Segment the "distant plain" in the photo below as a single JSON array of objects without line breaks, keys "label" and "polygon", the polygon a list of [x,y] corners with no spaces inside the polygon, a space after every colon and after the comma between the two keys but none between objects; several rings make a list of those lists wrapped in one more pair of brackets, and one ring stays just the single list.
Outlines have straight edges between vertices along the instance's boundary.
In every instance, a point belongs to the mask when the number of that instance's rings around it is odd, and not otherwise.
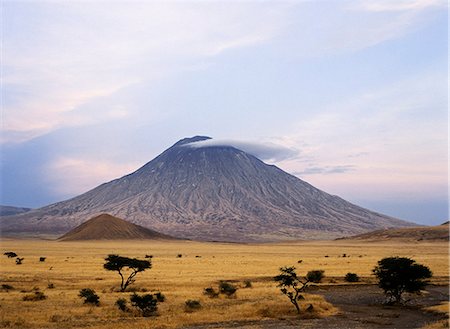
[{"label": "distant plain", "polygon": [[[16,265],[14,260],[2,255],[0,259],[1,283],[11,285],[15,290],[0,291],[0,327],[23,328],[112,328],[172,328],[191,325],[203,325],[244,321],[257,321],[297,319],[295,310],[286,297],[282,295],[272,279],[282,266],[295,266],[299,275],[304,275],[310,270],[320,269],[325,271],[325,280],[319,286],[328,287],[345,285],[343,278],[347,272],[355,272],[363,279],[354,285],[368,286],[376,283],[371,271],[381,257],[400,256],[410,257],[422,264],[429,266],[433,273],[432,284],[448,286],[449,274],[448,242],[411,242],[317,241],[264,244],[242,244],[182,241],[115,241],[61,242],[46,240],[2,239],[0,244],[2,252],[12,251],[24,258],[22,265]],[[159,305],[159,316],[147,318],[139,317],[119,311],[114,304],[119,297],[128,298],[130,292],[121,293],[116,291],[121,281],[118,273],[103,270],[104,258],[111,253],[142,259],[147,255],[152,255],[152,268],[137,275],[136,281],[130,288],[142,293],[161,291],[167,300]],[[303,310],[311,303],[314,307],[314,313],[303,312],[303,318],[336,317],[340,312],[339,307],[334,306],[311,289],[302,303]],[[228,280],[239,287],[235,298],[221,297],[212,300],[202,294],[205,287],[217,287],[219,280]],[[81,288],[92,288],[100,295],[100,307],[85,305],[77,295]],[[41,301],[22,301],[23,296],[32,292],[37,287],[49,297]],[[190,314],[184,311],[184,302],[189,299],[199,300],[204,308]],[[244,281],[251,281],[252,288],[244,288]],[[45,262],[40,262],[38,257],[46,257]],[[53,283],[53,290],[47,287]]]}]

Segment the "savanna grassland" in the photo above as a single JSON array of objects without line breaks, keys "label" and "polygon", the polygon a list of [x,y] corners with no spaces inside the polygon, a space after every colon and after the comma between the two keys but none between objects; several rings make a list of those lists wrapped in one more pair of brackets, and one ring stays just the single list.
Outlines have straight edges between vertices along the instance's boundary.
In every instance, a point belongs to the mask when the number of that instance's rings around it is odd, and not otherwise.
[{"label": "savanna grassland", "polygon": [[[289,318],[298,316],[286,297],[282,295],[272,279],[282,266],[296,266],[298,275],[305,275],[309,270],[324,269],[326,277],[320,285],[329,286],[346,284],[343,278],[347,272],[357,273],[361,278],[361,282],[350,284],[363,286],[375,282],[371,270],[381,258],[389,256],[406,256],[430,267],[433,272],[433,283],[447,285],[449,276],[448,242],[424,243],[405,242],[373,243],[346,241],[331,241],[266,244],[243,244],[205,243],[186,241],[123,241],[61,242],[41,240],[2,239],[1,244],[1,253],[12,251],[24,258],[22,265],[16,265],[14,259],[2,255],[0,259],[1,274],[0,278],[1,284],[10,286],[14,289],[0,291],[0,327],[27,328],[173,328],[197,324],[222,323],[233,321]],[[109,253],[142,259],[147,255],[152,255],[152,268],[138,274],[130,290],[141,293],[162,292],[166,297],[166,301],[158,305],[158,316],[144,318],[118,310],[114,303],[119,298],[128,298],[132,292],[119,292],[120,278],[117,272],[106,271],[103,267],[104,259]],[[339,308],[326,301],[323,296],[315,294],[312,288],[301,302],[304,318],[334,317],[341,312]],[[217,288],[220,280],[230,281],[239,288],[235,297],[209,298],[202,293],[205,287]],[[100,306],[88,306],[77,296],[81,288],[93,288],[100,297]],[[202,308],[193,312],[185,312],[185,303],[188,299],[200,301]],[[38,289],[46,295],[47,299],[36,301],[23,301],[23,297],[34,293]],[[304,311],[309,305],[313,305],[313,311]],[[251,281],[251,287],[245,287],[245,281]],[[39,257],[47,257],[44,262],[39,262]]]}]

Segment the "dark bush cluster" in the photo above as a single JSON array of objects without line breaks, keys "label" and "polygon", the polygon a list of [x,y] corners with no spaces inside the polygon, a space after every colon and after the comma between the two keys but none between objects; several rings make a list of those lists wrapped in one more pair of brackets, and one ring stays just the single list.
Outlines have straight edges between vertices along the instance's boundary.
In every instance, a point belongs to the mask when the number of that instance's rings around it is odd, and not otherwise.
[{"label": "dark bush cluster", "polygon": [[185,311],[188,312],[193,312],[202,308],[200,301],[196,300],[189,300],[185,301]]},{"label": "dark bush cluster", "polygon": [[2,290],[7,290],[5,291],[14,290],[14,287],[8,284],[2,284],[1,287]]},{"label": "dark bush cluster", "polygon": [[360,278],[359,277],[356,273],[350,273],[350,272],[346,274],[345,278],[344,278],[346,282],[359,282]]},{"label": "dark bush cluster", "polygon": [[119,309],[120,310],[125,312],[128,311],[127,302],[125,298],[120,298],[116,300],[115,304]]},{"label": "dark bush cluster", "polygon": [[166,299],[161,293],[153,294],[149,294],[139,295],[134,293],[130,298],[131,305],[140,311],[141,315],[145,317],[153,316],[157,314],[158,302],[162,302]]},{"label": "dark bush cluster", "polygon": [[4,255],[5,255],[9,258],[14,258],[18,256],[15,252],[5,252]]},{"label": "dark bush cluster", "polygon": [[226,295],[227,297],[231,297],[234,296],[237,290],[237,287],[230,283],[225,281],[221,281],[219,284],[219,293]]},{"label": "dark bush cluster", "polygon": [[99,297],[95,292],[93,289],[87,288],[83,288],[85,289],[81,289],[78,296],[81,298],[84,298],[84,303],[87,304],[92,304],[98,306],[99,304]]},{"label": "dark bush cluster", "polygon": [[35,291],[33,294],[29,294],[22,297],[22,300],[25,301],[38,301],[46,299],[47,297],[43,292],[39,291]]},{"label": "dark bush cluster", "polygon": [[210,287],[204,289],[203,294],[211,298],[217,298],[219,296],[219,292],[217,292],[214,288]]},{"label": "dark bush cluster", "polygon": [[306,276],[307,280],[314,283],[320,283],[324,277],[324,271],[322,270],[312,270],[308,272]]}]

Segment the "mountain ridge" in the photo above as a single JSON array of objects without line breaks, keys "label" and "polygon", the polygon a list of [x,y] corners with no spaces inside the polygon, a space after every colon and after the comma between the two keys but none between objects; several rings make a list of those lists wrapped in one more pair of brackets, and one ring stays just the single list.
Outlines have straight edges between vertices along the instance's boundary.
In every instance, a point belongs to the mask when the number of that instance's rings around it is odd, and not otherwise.
[{"label": "mountain ridge", "polygon": [[206,136],[195,136],[190,138],[184,138],[132,173],[106,183],[76,197],[19,215],[0,219],[3,231],[25,230],[63,233],[79,225],[88,218],[101,213],[108,213],[121,218],[126,218],[131,222],[166,234],[199,240],[238,241],[269,241],[311,238],[332,238],[363,233],[368,231],[390,227],[410,226],[410,223],[370,211],[322,191],[273,165],[269,165],[252,155],[232,146],[215,146],[193,147],[188,144],[210,139]]}]

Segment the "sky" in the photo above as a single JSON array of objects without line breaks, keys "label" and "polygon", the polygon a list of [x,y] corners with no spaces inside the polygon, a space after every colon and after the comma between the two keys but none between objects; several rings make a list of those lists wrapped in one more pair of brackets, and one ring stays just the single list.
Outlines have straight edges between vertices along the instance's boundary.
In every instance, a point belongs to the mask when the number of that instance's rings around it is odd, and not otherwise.
[{"label": "sky", "polygon": [[325,191],[372,210],[421,224],[437,225],[448,219],[448,9],[446,0],[272,1],[3,1],[1,5],[1,185],[0,204],[30,207],[40,207],[81,194],[100,184],[132,172],[184,137],[204,135],[241,146],[250,145],[255,155]]}]

